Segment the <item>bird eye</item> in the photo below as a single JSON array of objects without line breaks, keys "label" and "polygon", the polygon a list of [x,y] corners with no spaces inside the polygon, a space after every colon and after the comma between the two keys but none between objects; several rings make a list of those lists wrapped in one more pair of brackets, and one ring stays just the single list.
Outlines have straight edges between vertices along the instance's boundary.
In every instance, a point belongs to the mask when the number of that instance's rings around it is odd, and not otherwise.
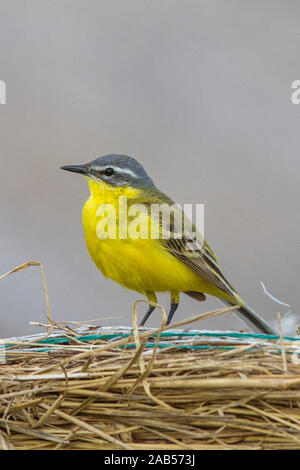
[{"label": "bird eye", "polygon": [[112,176],[114,173],[114,169],[110,167],[106,168],[104,172],[106,176]]}]

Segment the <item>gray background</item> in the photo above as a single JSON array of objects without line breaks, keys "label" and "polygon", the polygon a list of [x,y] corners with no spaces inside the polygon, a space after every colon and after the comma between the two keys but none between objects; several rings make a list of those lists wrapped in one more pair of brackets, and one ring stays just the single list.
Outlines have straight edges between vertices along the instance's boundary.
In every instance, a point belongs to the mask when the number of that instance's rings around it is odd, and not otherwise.
[{"label": "gray background", "polygon": [[[100,324],[131,324],[131,305],[139,296],[102,277],[88,256],[81,226],[81,208],[88,195],[87,185],[83,178],[60,171],[61,164],[81,163],[109,152],[124,153],[134,156],[143,164],[158,186],[179,203],[205,203],[205,235],[219,258],[224,271],[246,301],[271,321],[285,308],[274,303],[264,294],[260,285],[261,279],[275,296],[291,304],[294,313],[299,313],[299,129],[300,107],[291,103],[291,82],[299,78],[300,6],[298,1],[184,0],[38,0],[0,0],[0,78],[7,84],[7,105],[0,105],[0,244],[0,274],[28,260],[41,260],[45,265],[52,311],[55,320],[84,320],[101,317]],[[39,332],[28,321],[45,321],[45,305],[38,267],[0,280],[0,337]],[[217,299],[211,298],[205,303],[198,303],[184,296],[176,320],[221,306]],[[242,324],[231,315],[217,320],[198,323],[198,327],[243,328]],[[168,307],[168,296],[164,294],[158,300]],[[159,324],[158,313],[148,325],[153,326]]]}]

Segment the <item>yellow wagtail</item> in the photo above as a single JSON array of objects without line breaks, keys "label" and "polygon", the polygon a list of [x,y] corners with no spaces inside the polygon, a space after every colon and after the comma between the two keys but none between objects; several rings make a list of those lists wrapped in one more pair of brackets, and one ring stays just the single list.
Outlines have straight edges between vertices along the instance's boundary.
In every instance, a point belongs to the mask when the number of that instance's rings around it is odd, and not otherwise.
[{"label": "yellow wagtail", "polygon": [[[60,167],[65,170],[82,174],[87,178],[91,195],[84,205],[82,219],[87,247],[92,259],[105,276],[114,280],[124,287],[146,295],[149,301],[157,302],[156,292],[169,292],[171,297],[171,306],[167,321],[170,323],[179,303],[179,294],[182,292],[199,301],[205,300],[205,293],[214,296],[231,305],[239,305],[238,315],[255,331],[274,335],[272,328],[258,315],[246,306],[235,290],[223,275],[215,255],[205,240],[181,210],[175,209],[168,225],[168,236],[161,236],[165,231],[161,230],[162,222],[161,215],[153,217],[150,208],[162,205],[174,208],[174,202],[157,188],[142,166],[134,158],[124,155],[109,154],[82,165],[71,165]],[[134,218],[129,213],[134,204],[138,208],[142,206],[148,210],[144,218],[139,218],[139,227],[146,219],[147,229],[140,236],[130,235],[128,227]],[[107,231],[99,234],[99,222],[104,221],[107,225],[111,219],[104,220],[110,205],[116,218],[111,221],[112,231],[109,237]],[[121,225],[120,201],[125,198],[128,212]],[[140,325],[143,326],[155,307],[150,305]],[[154,228],[154,236],[150,236],[150,225],[155,219],[159,228],[157,233]],[[184,219],[184,232],[178,221]]]}]

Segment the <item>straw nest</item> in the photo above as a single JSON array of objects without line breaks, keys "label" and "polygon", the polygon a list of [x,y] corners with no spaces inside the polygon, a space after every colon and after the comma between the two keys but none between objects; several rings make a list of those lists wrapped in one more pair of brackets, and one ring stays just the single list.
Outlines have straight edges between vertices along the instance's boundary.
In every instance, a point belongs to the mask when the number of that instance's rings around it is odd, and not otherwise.
[{"label": "straw nest", "polygon": [[232,307],[201,315],[165,328],[166,314],[161,308],[163,320],[160,330],[137,329],[137,302],[133,311],[133,331],[129,328],[104,328],[73,323],[53,323],[48,309],[47,334],[1,340],[0,351],[0,448],[7,449],[149,449],[180,450],[203,449],[300,449],[300,344],[297,338],[272,337],[263,335],[181,329],[186,323],[190,329],[193,321],[230,312]]},{"label": "straw nest", "polygon": [[[297,355],[300,350],[297,341],[271,340],[263,335],[239,335],[235,333],[174,330],[135,330],[132,336],[127,328],[110,329],[106,328],[75,328],[63,324],[54,326],[62,328],[43,339],[38,335],[31,337],[3,341],[5,349],[0,366],[0,446],[5,449],[241,449],[300,449],[300,368]],[[225,310],[212,313],[222,314]]]}]

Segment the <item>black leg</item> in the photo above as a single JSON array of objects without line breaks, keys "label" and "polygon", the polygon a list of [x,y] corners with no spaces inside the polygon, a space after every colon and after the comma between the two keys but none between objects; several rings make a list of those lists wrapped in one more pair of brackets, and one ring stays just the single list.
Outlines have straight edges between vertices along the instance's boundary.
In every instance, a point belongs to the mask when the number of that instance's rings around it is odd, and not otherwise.
[{"label": "black leg", "polygon": [[174,302],[172,302],[171,305],[170,312],[169,312],[167,320],[166,325],[169,325],[171,322],[174,314],[177,309],[177,308],[179,304]]},{"label": "black leg", "polygon": [[147,312],[144,317],[139,326],[144,326],[144,325],[150,316],[153,311],[154,309],[155,311],[155,307],[151,305],[150,304]]}]

